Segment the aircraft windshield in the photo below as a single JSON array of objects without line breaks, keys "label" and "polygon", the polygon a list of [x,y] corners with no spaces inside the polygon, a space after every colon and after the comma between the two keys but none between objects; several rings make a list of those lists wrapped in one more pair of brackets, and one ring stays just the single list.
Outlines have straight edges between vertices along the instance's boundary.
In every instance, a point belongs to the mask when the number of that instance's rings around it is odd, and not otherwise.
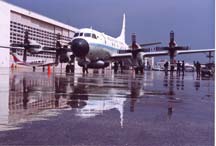
[{"label": "aircraft windshield", "polygon": [[76,33],[75,32],[74,37],[82,36],[87,37],[91,37],[95,39],[97,39],[97,36],[95,34],[87,33]]},{"label": "aircraft windshield", "polygon": [[92,38],[97,39],[96,35],[94,34],[92,34]]},{"label": "aircraft windshield", "polygon": [[74,36],[75,37],[79,36],[79,33],[75,33]]},{"label": "aircraft windshield", "polygon": [[91,37],[91,33],[85,33],[84,36],[87,37]]}]

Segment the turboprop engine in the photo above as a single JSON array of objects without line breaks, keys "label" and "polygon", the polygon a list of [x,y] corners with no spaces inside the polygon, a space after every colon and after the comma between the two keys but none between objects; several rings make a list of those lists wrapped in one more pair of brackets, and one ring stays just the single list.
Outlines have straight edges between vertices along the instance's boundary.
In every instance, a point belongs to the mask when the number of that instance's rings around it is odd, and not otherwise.
[{"label": "turboprop engine", "polygon": [[89,68],[96,69],[105,68],[109,66],[109,62],[101,61],[103,60],[100,60],[91,62],[85,61],[79,61],[78,64],[79,66],[83,67],[87,64],[88,69]]}]

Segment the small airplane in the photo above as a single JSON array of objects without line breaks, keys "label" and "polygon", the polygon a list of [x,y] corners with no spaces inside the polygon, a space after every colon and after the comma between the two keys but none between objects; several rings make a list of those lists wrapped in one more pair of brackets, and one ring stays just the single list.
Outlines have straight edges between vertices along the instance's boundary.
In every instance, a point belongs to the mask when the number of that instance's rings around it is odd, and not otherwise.
[{"label": "small airplane", "polygon": [[[25,35],[24,43],[20,45],[21,44],[12,44],[12,46],[19,47],[24,47],[24,52],[23,61],[26,62],[26,51],[33,53],[40,53],[52,50],[56,52],[56,62],[57,64],[60,57],[60,62],[69,62],[70,58],[77,57],[78,65],[84,68],[91,68],[96,69],[105,68],[109,66],[111,62],[120,61],[126,59],[131,61],[136,73],[143,70],[144,57],[150,57],[168,55],[170,56],[171,63],[173,62],[174,58],[177,54],[187,54],[192,53],[211,52],[216,50],[214,49],[207,49],[193,50],[189,50],[189,47],[181,46],[177,46],[177,45],[174,39],[174,33],[172,30],[170,33],[170,41],[169,46],[165,47],[156,47],[153,51],[149,48],[144,48],[147,46],[161,44],[160,42],[141,44],[140,45],[136,43],[136,36],[134,33],[132,36],[132,45],[127,45],[125,41],[125,13],[123,19],[122,29],[119,37],[115,38],[98,31],[94,30],[91,28],[83,28],[76,32],[72,40],[65,45],[61,45],[60,35],[57,35],[56,48],[51,48],[42,46],[38,44],[34,44],[28,40],[27,33]],[[73,53],[69,58],[67,52],[71,52]]]},{"label": "small airplane", "polygon": [[[30,40],[29,37],[29,33],[27,29],[24,33],[24,43],[16,44],[11,44],[11,46],[9,47],[4,46],[0,46],[0,48],[7,48],[11,49],[10,54],[13,58],[14,63],[19,65],[31,67],[39,67],[58,64],[58,61],[59,59],[62,64],[63,62],[65,63],[69,61],[68,56],[67,56],[69,53],[66,52],[71,52],[70,49],[67,49],[66,51],[65,44],[66,43],[64,40],[60,40],[60,36],[58,33],[57,37],[56,46],[55,48],[47,47],[44,46],[40,44],[34,40]],[[31,58],[27,60],[27,56],[31,54],[34,56],[34,55],[43,54],[43,53],[47,53],[51,54],[49,56],[43,55],[43,57],[29,57]],[[23,56],[21,60],[20,56],[22,56],[17,54],[20,54],[16,52],[23,52]],[[55,62],[54,60],[52,56],[55,56]],[[60,49],[63,45],[64,49]]]},{"label": "small airplane", "polygon": [[56,64],[55,62],[42,59],[38,59],[40,58],[36,59],[27,61],[23,61],[20,59],[19,58],[17,54],[12,52],[10,52],[10,54],[13,58],[14,63],[19,65],[31,67],[35,68],[36,67],[44,67],[49,65],[51,66]]}]

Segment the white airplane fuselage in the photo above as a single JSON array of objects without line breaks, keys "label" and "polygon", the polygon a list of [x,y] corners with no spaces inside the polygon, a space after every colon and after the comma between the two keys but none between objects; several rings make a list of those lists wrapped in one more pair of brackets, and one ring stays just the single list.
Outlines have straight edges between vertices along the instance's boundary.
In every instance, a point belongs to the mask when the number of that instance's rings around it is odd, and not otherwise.
[{"label": "white airplane fuselage", "polygon": [[112,54],[118,53],[119,50],[124,50],[128,49],[128,45],[123,41],[118,38],[114,38],[105,34],[92,29],[86,28],[82,29],[80,29],[79,32],[75,33],[74,37],[72,41],[77,43],[74,48],[73,51],[74,55],[79,58],[78,59],[78,64],[83,67],[85,63],[87,63],[89,68],[103,68],[108,66],[111,58]]}]

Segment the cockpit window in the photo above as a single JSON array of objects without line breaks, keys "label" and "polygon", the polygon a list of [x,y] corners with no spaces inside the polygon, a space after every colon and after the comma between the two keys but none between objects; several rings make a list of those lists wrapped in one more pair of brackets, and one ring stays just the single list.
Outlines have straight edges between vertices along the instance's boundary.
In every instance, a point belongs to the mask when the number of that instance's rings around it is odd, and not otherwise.
[{"label": "cockpit window", "polygon": [[97,39],[96,35],[94,34],[92,34],[92,38]]},{"label": "cockpit window", "polygon": [[80,33],[80,36],[83,36],[83,33]]},{"label": "cockpit window", "polygon": [[79,33],[75,33],[74,36],[75,37],[79,36]]},{"label": "cockpit window", "polygon": [[91,37],[91,33],[85,33],[84,36],[87,37]]}]

